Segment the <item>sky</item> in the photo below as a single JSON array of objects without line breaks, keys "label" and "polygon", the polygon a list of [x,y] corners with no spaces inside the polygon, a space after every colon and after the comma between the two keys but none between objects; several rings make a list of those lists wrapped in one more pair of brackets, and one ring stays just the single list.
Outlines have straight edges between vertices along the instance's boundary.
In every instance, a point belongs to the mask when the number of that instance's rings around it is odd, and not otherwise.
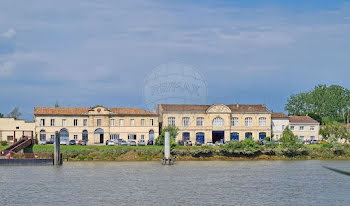
[{"label": "sky", "polygon": [[[34,106],[54,106],[57,100],[60,106],[74,107],[102,105],[109,107],[137,107],[149,109],[147,99],[149,84],[155,85],[167,78],[174,79],[187,83],[194,79],[200,85],[205,85],[200,101],[195,98],[185,103],[210,104],[218,103],[229,104],[266,104],[268,108],[276,112],[283,112],[289,95],[310,90],[318,84],[337,84],[350,89],[350,1],[294,1],[230,1],[226,0],[200,1],[181,0],[173,1],[132,0],[128,1],[99,1],[65,0],[56,1],[38,0],[29,1],[3,0],[0,3],[0,113],[7,114],[15,107],[19,107],[24,119],[32,120]],[[187,65],[190,69],[185,71],[192,74],[190,78],[181,78],[184,74],[182,66],[163,67],[165,65]],[[161,79],[153,78],[158,71],[159,67],[163,68]],[[180,77],[166,72],[178,70]],[[193,76],[200,76],[199,80]]]}]

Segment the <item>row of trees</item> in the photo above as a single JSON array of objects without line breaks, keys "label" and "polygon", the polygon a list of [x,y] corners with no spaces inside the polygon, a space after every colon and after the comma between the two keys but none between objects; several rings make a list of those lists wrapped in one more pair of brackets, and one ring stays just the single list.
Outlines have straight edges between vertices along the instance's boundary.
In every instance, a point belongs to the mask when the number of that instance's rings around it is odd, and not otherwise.
[{"label": "row of trees", "polygon": [[313,90],[293,95],[289,98],[287,103],[285,106],[285,110],[288,111],[289,115],[308,115],[312,117],[320,122],[324,124],[331,123],[335,121],[349,123],[350,117],[350,90],[338,85],[333,85],[329,86],[320,84],[316,86]]}]

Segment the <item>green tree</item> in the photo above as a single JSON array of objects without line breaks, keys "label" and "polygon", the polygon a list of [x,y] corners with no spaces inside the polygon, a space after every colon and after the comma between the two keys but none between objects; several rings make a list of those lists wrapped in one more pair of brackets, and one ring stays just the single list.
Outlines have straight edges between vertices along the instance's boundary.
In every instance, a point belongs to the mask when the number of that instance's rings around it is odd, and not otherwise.
[{"label": "green tree", "polygon": [[280,140],[280,141],[282,144],[281,146],[284,148],[299,148],[303,147],[303,144],[295,134],[290,130],[288,126],[287,126],[283,132],[281,137]]},{"label": "green tree", "polygon": [[331,120],[342,121],[346,122],[347,118],[348,120],[350,105],[350,90],[349,90],[338,85],[332,85],[327,87],[327,85],[317,85],[313,90],[293,95],[289,98],[285,106],[285,110],[288,111],[289,115],[308,115],[313,117],[319,121],[319,118]]},{"label": "green tree", "polygon": [[20,108],[16,107],[6,116],[17,119],[23,114],[19,111],[19,109]]},{"label": "green tree", "polygon": [[0,118],[3,118],[4,116],[1,112],[0,114]]},{"label": "green tree", "polygon": [[171,147],[174,147],[176,144],[175,140],[178,134],[179,129],[175,126],[168,126],[164,128],[163,128],[161,133],[158,137],[155,142],[156,145],[164,145],[164,142],[165,132],[169,132],[170,134],[170,141]]}]

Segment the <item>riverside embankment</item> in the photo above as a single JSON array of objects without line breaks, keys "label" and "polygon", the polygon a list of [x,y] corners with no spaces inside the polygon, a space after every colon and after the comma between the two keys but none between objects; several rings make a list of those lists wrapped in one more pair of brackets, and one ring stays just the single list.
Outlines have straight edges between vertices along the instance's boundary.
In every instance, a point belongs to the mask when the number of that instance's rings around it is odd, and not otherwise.
[{"label": "riverside embankment", "polygon": [[[171,153],[177,160],[259,160],[284,160],[307,159],[317,159],[350,160],[350,145],[343,145],[340,147],[328,147],[321,145],[306,145],[305,147],[296,149],[282,148],[281,146],[273,147],[261,146],[253,148],[243,149],[245,148],[230,148],[223,146],[193,146],[191,147],[179,146],[173,147]],[[148,161],[159,161],[163,156],[163,146],[84,146],[74,145],[68,146],[62,145],[61,150],[65,161]],[[40,157],[48,154],[53,153],[53,145],[35,145],[33,148],[34,154]],[[20,153],[15,156],[19,157],[23,154]],[[0,146],[0,150],[4,149],[4,146]]]}]

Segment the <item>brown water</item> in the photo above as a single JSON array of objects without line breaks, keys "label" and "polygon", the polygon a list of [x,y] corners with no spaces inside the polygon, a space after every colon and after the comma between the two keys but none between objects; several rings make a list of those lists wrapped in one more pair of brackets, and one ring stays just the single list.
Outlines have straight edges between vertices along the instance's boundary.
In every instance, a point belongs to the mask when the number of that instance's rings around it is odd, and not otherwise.
[{"label": "brown water", "polygon": [[207,162],[178,162],[173,166],[163,166],[158,162],[65,162],[62,167],[42,166],[10,166],[0,167],[0,205],[31,205],[35,206],[44,205],[174,205],[350,205],[350,177],[341,175],[325,169],[321,166],[325,165],[350,171],[350,161],[209,161]]}]

